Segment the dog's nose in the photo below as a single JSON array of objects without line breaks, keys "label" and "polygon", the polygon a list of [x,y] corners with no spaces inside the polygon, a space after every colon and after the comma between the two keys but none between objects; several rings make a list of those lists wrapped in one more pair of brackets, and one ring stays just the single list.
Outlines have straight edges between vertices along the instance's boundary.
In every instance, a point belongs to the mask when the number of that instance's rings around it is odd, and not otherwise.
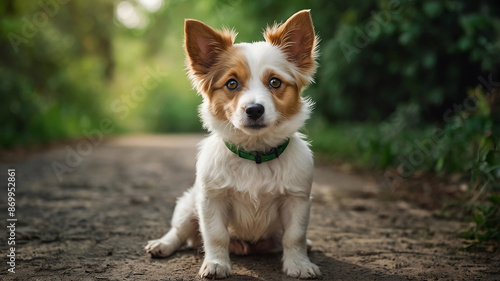
[{"label": "dog's nose", "polygon": [[245,111],[248,117],[253,120],[256,120],[262,116],[265,110],[264,106],[260,104],[256,103],[251,103],[253,104],[250,104],[245,107]]}]

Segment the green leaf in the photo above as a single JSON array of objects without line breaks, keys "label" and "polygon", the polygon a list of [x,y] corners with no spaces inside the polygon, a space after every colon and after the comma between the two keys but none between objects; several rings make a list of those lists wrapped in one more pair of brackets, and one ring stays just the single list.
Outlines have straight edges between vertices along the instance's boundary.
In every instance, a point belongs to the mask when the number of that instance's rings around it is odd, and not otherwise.
[{"label": "green leaf", "polygon": [[443,168],[444,164],[445,160],[444,162],[444,158],[442,155],[438,160],[436,164],[435,169],[436,172],[440,172]]},{"label": "green leaf", "polygon": [[500,205],[500,194],[493,194],[495,195],[490,195],[488,198],[488,200],[492,203],[496,205]]},{"label": "green leaf", "polygon": [[423,8],[424,12],[431,18],[432,18],[436,17],[441,14],[442,8],[442,6],[440,2],[438,1],[429,1],[424,3]]},{"label": "green leaf", "polygon": [[476,224],[479,225],[483,223],[485,219],[485,216],[483,214],[479,214],[475,213],[477,214],[473,214],[473,219]]},{"label": "green leaf", "polygon": [[488,151],[486,157],[485,156],[485,161],[489,166],[493,166],[498,163],[498,159],[496,159],[496,151],[492,150]]},{"label": "green leaf", "polygon": [[467,36],[463,36],[458,40],[457,44],[458,48],[460,51],[464,51],[468,50],[472,48],[473,44],[472,38],[471,38]]}]

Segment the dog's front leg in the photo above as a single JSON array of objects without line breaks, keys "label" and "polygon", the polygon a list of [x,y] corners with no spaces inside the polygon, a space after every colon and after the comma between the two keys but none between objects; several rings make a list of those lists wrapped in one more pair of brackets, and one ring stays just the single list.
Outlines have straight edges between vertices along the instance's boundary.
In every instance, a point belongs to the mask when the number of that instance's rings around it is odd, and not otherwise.
[{"label": "dog's front leg", "polygon": [[283,245],[283,270],[288,276],[296,278],[314,278],[321,275],[319,268],[308,259],[307,252],[306,232],[308,224],[310,208],[310,198],[303,196],[288,196],[281,207],[280,212],[280,217],[284,232],[282,241]]},{"label": "dog's front leg", "polygon": [[229,248],[230,236],[227,228],[228,222],[228,203],[219,196],[209,196],[202,194],[199,199],[198,212],[200,219],[200,229],[203,240],[205,255],[204,261],[199,273],[201,277],[210,278],[225,278],[232,275],[229,254]]}]

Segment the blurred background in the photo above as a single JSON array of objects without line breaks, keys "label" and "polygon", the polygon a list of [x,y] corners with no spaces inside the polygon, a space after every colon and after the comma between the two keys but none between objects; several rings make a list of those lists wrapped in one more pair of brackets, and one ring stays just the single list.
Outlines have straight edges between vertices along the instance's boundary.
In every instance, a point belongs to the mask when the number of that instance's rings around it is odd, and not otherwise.
[{"label": "blurred background", "polygon": [[[485,197],[485,210],[476,211],[485,218],[479,222],[499,223],[500,155],[499,149],[500,117],[500,2],[482,0],[408,1],[402,0],[356,1],[278,1],[108,0],[44,0],[38,1],[4,0],[0,6],[0,127],[0,144],[3,149],[84,137],[98,129],[105,134],[203,132],[196,111],[201,98],[195,93],[185,75],[183,43],[183,19],[195,18],[215,27],[233,27],[239,32],[237,42],[263,40],[261,33],[266,25],[283,21],[300,9],[310,9],[317,33],[321,37],[319,67],[315,83],[305,91],[316,103],[315,112],[306,129],[318,158],[383,172],[388,185],[392,188],[410,178],[424,174],[443,180],[463,183],[471,198]],[[499,238],[498,225],[496,230],[486,235]],[[468,234],[477,238],[479,232],[472,231]]]}]

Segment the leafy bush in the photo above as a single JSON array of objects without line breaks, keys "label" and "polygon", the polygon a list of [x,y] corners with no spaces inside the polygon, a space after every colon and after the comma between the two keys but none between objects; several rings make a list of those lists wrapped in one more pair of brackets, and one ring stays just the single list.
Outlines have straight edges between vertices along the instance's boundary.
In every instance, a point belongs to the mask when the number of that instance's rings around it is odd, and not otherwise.
[{"label": "leafy bush", "polygon": [[477,243],[495,239],[496,240],[500,240],[500,195],[490,195],[488,198],[486,203],[476,204],[472,206],[471,218],[474,225],[467,230],[459,234],[459,237],[467,239],[470,246],[476,245]]},{"label": "leafy bush", "polygon": [[485,185],[494,188],[500,188],[500,124],[493,121],[493,116],[482,91],[478,89],[475,92],[477,96],[477,111],[464,111],[449,118],[448,122],[439,126],[421,125],[415,117],[417,109],[414,105],[401,106],[385,121],[377,124],[341,123],[332,126],[318,119],[310,126],[314,149],[322,154],[332,155],[344,160],[355,161],[358,165],[382,169],[389,167],[400,167],[398,175],[402,178],[410,177],[417,170],[448,174],[456,172],[470,174],[471,188],[475,190],[483,189]]},{"label": "leafy bush", "polygon": [[[414,104],[418,106],[424,121],[442,121],[442,113],[454,103],[465,99],[468,89],[475,87],[478,83],[477,78],[479,74],[493,72],[498,61],[500,23],[499,19],[500,2],[482,1],[388,1],[366,2],[371,4],[353,5],[341,13],[340,17],[330,18],[329,22],[340,21],[332,38],[322,36],[321,53],[321,67],[317,76],[317,84],[310,90],[317,105],[317,112],[329,120],[368,120],[372,122],[383,120],[393,112],[399,104]],[[316,22],[325,22],[323,10],[312,10]],[[317,27],[321,36],[325,28],[333,28],[327,25]]]}]

